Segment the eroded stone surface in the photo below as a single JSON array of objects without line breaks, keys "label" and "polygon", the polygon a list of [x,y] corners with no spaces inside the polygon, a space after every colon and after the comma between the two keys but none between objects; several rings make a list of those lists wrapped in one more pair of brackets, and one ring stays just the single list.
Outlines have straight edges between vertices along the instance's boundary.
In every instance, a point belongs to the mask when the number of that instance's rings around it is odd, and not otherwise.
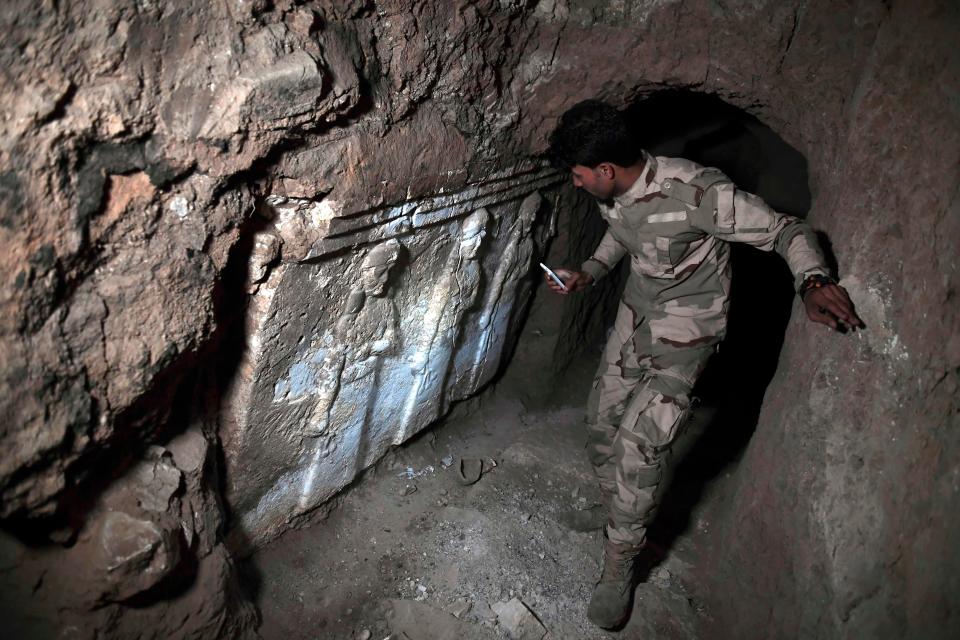
[{"label": "eroded stone surface", "polygon": [[[398,377],[407,348],[430,327],[426,363],[452,361],[451,372],[476,371],[477,341],[487,327],[525,295],[506,258],[527,253],[517,206],[542,184],[485,200],[470,191],[487,183],[539,150],[556,117],[577,100],[599,96],[623,105],[660,89],[682,87],[712,93],[757,115],[808,157],[814,197],[809,220],[827,233],[855,302],[863,304],[871,328],[862,338],[828,338],[797,321],[792,327],[764,419],[745,457],[730,523],[713,530],[730,566],[705,563],[705,580],[730,579],[735,587],[711,589],[734,637],[758,621],[773,636],[854,634],[855,628],[932,636],[954,619],[956,548],[956,393],[960,343],[956,312],[957,165],[955,3],[626,1],[544,0],[534,3],[461,0],[201,3],[118,1],[41,3],[21,0],[0,9],[0,245],[0,404],[0,509],[19,573],[4,573],[4,585],[44,584],[35,602],[62,603],[38,636],[95,631],[119,637],[226,636],[250,625],[232,585],[231,564],[220,540],[218,440],[209,415],[201,428],[180,414],[183,403],[207,406],[228,383],[243,412],[220,417],[228,463],[250,474],[250,486],[289,486],[277,495],[302,493],[302,475],[283,485],[283,473],[307,467],[323,437],[305,437],[292,426],[310,403],[274,402],[275,385],[309,350],[343,342],[333,329],[354,312],[397,317],[400,331],[363,334],[371,353],[345,352],[326,367],[351,381],[333,394],[328,421],[346,434],[384,366]],[[194,566],[178,591],[150,608],[114,604],[90,611],[91,598],[42,577],[48,566],[72,567],[69,557],[106,516],[96,507],[109,477],[124,496],[145,489],[158,509],[123,513],[169,532],[176,517],[182,532],[180,566]],[[450,239],[470,213],[485,208],[490,216],[471,305],[424,323],[429,302],[475,269],[452,267]],[[385,297],[352,295],[368,250],[393,238],[403,247]],[[441,384],[423,377],[410,432],[487,376],[486,366],[478,377]],[[161,473],[148,483],[126,472],[148,458],[148,445],[168,446],[183,483],[170,499]],[[342,467],[307,503],[313,505],[369,456],[341,442]],[[397,416],[384,420],[370,452],[397,438]],[[240,515],[260,489],[230,489]],[[251,339],[239,366],[230,356],[238,332]],[[171,443],[193,428],[209,448]],[[454,208],[450,194],[466,194],[465,205],[448,219],[433,214]],[[102,576],[84,594],[112,589]],[[431,201],[423,215],[402,208]],[[268,428],[259,434],[244,410]],[[16,541],[27,534],[41,550]]]}]

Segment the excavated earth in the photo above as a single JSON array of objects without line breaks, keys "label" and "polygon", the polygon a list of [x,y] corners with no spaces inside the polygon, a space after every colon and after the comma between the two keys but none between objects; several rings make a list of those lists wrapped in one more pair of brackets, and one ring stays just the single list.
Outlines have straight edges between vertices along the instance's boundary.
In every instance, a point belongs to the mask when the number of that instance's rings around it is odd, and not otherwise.
[{"label": "excavated earth", "polygon": [[[266,640],[313,638],[352,640],[367,637],[417,640],[510,638],[510,623],[499,618],[496,608],[517,597],[543,625],[547,638],[588,640],[612,637],[589,623],[584,612],[599,570],[602,533],[572,531],[565,522],[563,513],[595,505],[600,495],[584,451],[583,406],[596,362],[579,358],[558,386],[538,384],[535,367],[512,366],[496,386],[477,398],[457,406],[445,421],[404,447],[396,449],[347,490],[330,516],[288,533],[255,554],[241,569],[262,613],[261,633]],[[654,557],[647,582],[638,586],[632,618],[619,637],[680,640],[697,636],[697,628],[710,628],[711,619],[689,584],[697,534],[710,526],[702,519],[676,539],[660,528],[653,537],[662,554]],[[485,471],[479,481],[466,487],[459,481],[458,465],[461,458],[483,459]],[[689,443],[703,429],[703,421],[694,421],[684,439]],[[667,505],[665,521],[688,509],[690,505]],[[711,485],[711,492],[718,492],[723,478]]]}]

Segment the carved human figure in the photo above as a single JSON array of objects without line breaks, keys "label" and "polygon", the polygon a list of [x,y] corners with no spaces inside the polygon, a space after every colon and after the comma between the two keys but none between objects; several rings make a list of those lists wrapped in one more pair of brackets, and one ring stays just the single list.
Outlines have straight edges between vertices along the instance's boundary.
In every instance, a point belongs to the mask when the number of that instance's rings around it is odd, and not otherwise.
[{"label": "carved human figure", "polygon": [[[333,406],[343,385],[355,383],[375,370],[381,357],[393,349],[397,338],[398,314],[393,300],[386,295],[390,271],[398,259],[401,245],[397,240],[391,239],[373,248],[364,259],[360,273],[360,287],[351,291],[344,310],[333,329],[322,341],[326,349],[318,374],[314,405],[305,424],[304,434],[313,437],[324,437],[328,443],[334,434],[330,433],[330,419]],[[358,407],[361,417],[366,407]]]},{"label": "carved human figure", "polygon": [[423,424],[437,417],[442,399],[443,387],[452,358],[453,351],[465,312],[474,304],[478,293],[481,273],[478,258],[489,218],[488,210],[480,208],[463,221],[458,243],[447,259],[444,274],[435,286],[422,321],[422,329],[414,343],[414,351],[408,360],[414,380],[407,398],[395,443],[399,444],[409,437],[416,422]]},{"label": "carved human figure", "polygon": [[522,279],[529,274],[534,248],[534,243],[531,232],[543,199],[537,191],[524,198],[520,206],[517,217],[510,228],[507,244],[490,285],[482,311],[478,319],[479,337],[470,374],[471,387],[481,383],[484,372],[496,369],[506,334],[506,324],[510,319],[515,302],[517,288]]}]

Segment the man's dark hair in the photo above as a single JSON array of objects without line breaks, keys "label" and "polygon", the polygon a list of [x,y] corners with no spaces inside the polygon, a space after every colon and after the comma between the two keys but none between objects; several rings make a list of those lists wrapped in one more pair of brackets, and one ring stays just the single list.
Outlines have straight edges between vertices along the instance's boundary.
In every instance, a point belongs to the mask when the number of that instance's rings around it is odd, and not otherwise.
[{"label": "man's dark hair", "polygon": [[577,164],[592,168],[606,161],[624,167],[634,165],[641,156],[641,150],[629,125],[619,110],[599,100],[586,100],[573,106],[562,115],[555,129],[550,136],[548,153],[551,163],[559,169],[570,169]]}]

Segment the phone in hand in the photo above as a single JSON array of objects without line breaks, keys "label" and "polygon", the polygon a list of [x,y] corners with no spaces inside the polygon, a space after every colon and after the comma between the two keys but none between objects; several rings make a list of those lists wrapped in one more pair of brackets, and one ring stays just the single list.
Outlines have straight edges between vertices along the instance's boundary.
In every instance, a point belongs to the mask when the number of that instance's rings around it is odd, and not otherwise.
[{"label": "phone in hand", "polygon": [[562,289],[566,291],[567,287],[561,278],[551,269],[542,262],[539,265],[553,281],[559,285]]}]

